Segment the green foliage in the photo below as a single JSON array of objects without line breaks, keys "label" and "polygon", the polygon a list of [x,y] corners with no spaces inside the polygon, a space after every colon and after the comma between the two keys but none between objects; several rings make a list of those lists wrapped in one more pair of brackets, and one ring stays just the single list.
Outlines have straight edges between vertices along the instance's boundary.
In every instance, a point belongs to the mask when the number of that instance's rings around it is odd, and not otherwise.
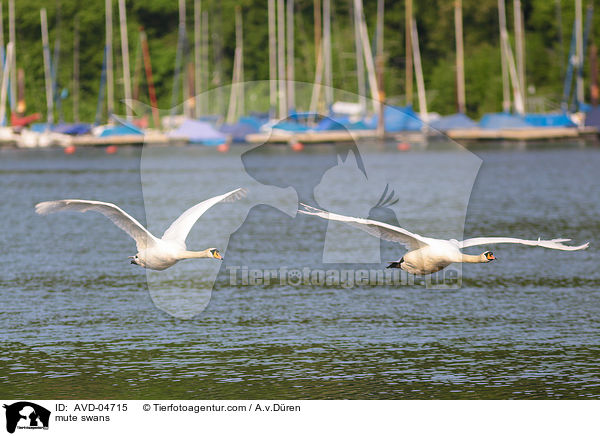
[{"label": "green foliage", "polygon": [[[20,0],[16,1],[17,65],[25,70],[27,111],[45,113],[44,74],[40,26],[40,8],[47,7],[51,49],[53,56],[55,42],[60,38],[59,86],[69,90],[69,96],[62,102],[65,120],[72,120],[73,32],[75,19],[80,22],[80,114],[82,119],[93,120],[96,110],[105,41],[105,0]],[[535,89],[534,97],[541,97],[557,104],[561,95],[574,15],[574,0],[523,0],[526,38],[526,82]],[[242,7],[244,23],[244,72],[246,80],[268,80],[267,0],[202,0],[202,8],[209,13],[209,88],[230,83],[235,45],[234,10],[237,5]],[[501,110],[502,89],[500,63],[497,0],[463,0],[466,83],[468,114],[476,118],[483,113]],[[456,110],[454,17],[453,0],[422,0],[414,3],[430,110],[450,114]],[[170,108],[177,42],[178,6],[177,0],[127,0],[127,10],[131,71],[133,76],[136,55],[139,51],[139,28],[143,25],[147,32],[158,99],[160,108]],[[332,0],[332,34],[334,86],[353,92],[357,90],[352,19],[352,0]],[[387,0],[385,19],[385,51],[386,55],[385,88],[390,101],[402,102],[405,84],[404,2]],[[298,81],[313,82],[315,73],[314,20],[313,0],[295,0],[295,74]],[[118,2],[113,0],[113,47],[115,71],[115,99],[123,100]],[[373,42],[377,0],[365,0],[364,5],[370,37]],[[186,0],[188,42],[193,45],[193,0]],[[4,41],[8,41],[8,1],[3,1]],[[507,19],[509,31],[513,35],[513,1],[507,0]],[[600,32],[600,13],[594,14],[593,37]],[[148,103],[147,92],[142,74],[140,99]],[[119,103],[115,112],[124,113],[124,107]],[[193,61],[193,50],[187,60]]]}]

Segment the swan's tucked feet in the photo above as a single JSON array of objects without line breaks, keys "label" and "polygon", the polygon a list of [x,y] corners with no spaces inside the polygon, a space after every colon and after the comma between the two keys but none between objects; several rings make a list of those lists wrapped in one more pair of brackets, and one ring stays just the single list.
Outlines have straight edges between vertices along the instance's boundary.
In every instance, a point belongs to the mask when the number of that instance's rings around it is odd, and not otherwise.
[{"label": "swan's tucked feet", "polygon": [[401,268],[402,263],[404,262],[404,258],[402,257],[399,261],[393,262],[392,262],[385,268]]}]

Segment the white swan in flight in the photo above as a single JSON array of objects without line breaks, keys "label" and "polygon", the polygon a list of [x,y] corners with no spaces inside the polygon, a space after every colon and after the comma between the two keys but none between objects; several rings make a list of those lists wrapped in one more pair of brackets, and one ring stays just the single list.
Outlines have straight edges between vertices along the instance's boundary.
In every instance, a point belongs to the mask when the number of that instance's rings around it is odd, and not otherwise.
[{"label": "white swan in flight", "polygon": [[247,191],[241,187],[230,192],[209,199],[195,205],[184,212],[178,219],[173,222],[160,239],[154,236],[135,219],[114,204],[105,202],[71,199],[41,202],[35,206],[36,212],[41,215],[62,211],[75,211],[80,212],[93,211],[101,213],[135,240],[138,252],[135,256],[130,256],[131,263],[147,268],[158,270],[163,270],[184,259],[199,258],[208,258],[223,259],[217,248],[210,248],[203,251],[188,251],[185,242],[188,234],[195,223],[207,210],[219,202],[236,200],[245,196]]},{"label": "white swan in flight", "polygon": [[362,230],[381,239],[399,243],[403,245],[409,250],[399,261],[390,263],[387,268],[400,268],[410,273],[422,275],[434,273],[453,263],[487,263],[496,259],[490,250],[478,255],[463,254],[460,250],[472,246],[502,243],[513,243],[569,251],[581,250],[589,247],[589,242],[579,246],[568,246],[561,243],[571,239],[535,240],[528,240],[506,237],[484,237],[468,239],[463,241],[452,240],[444,240],[424,237],[401,228],[377,221],[367,219],[350,217],[329,212],[300,203],[305,209],[297,212],[309,215],[314,215],[329,220],[343,222]]}]

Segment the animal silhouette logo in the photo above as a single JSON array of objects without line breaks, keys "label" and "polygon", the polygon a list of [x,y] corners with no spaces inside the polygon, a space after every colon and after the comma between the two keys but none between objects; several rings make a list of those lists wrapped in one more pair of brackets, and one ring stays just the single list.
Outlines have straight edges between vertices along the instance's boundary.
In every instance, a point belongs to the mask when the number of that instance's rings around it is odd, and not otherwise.
[{"label": "animal silhouette logo", "polygon": [[17,428],[22,429],[48,429],[51,412],[45,408],[32,402],[21,401],[8,405],[2,405],[6,410],[6,428],[8,433],[14,433]]},{"label": "animal silhouette logo", "polygon": [[[190,319],[205,310],[211,299],[213,288],[228,267],[274,269],[291,266],[282,264],[295,245],[308,244],[294,226],[307,226],[305,217],[296,217],[300,202],[345,215],[383,219],[392,225],[401,224],[435,237],[463,234],[468,201],[481,161],[477,156],[450,140],[441,151],[425,152],[426,145],[411,153],[400,153],[387,142],[374,144],[350,131],[351,119],[344,116],[325,117],[312,129],[318,131],[321,121],[348,140],[306,147],[302,154],[292,147],[274,147],[265,135],[283,135],[290,144],[299,138],[304,128],[299,121],[301,114],[267,122],[269,129],[258,131],[249,143],[216,151],[207,147],[153,147],[151,135],[140,153],[140,178],[148,231],[160,232],[172,222],[174,210],[184,210],[201,198],[242,187],[248,190],[247,198],[230,207],[226,205],[208,211],[190,233],[189,243],[218,247],[226,262],[179,263],[165,271],[145,270],[148,291],[156,307],[177,318]],[[314,223],[306,259],[293,261],[323,269],[325,264],[337,264],[349,268],[379,265],[397,259],[398,243],[380,240],[341,223]],[[198,102],[220,108],[218,101],[232,89],[221,86],[196,96]],[[267,230],[262,248],[250,255],[246,238],[263,228]],[[268,89],[268,81],[243,82],[248,95],[260,95],[261,90]],[[155,108],[130,99],[127,103],[139,116],[149,115]],[[184,108],[180,106],[159,111],[174,123]],[[356,101],[357,96],[337,89],[335,94],[344,101]],[[312,94],[312,85],[295,83],[296,91],[303,89],[306,96]]]}]

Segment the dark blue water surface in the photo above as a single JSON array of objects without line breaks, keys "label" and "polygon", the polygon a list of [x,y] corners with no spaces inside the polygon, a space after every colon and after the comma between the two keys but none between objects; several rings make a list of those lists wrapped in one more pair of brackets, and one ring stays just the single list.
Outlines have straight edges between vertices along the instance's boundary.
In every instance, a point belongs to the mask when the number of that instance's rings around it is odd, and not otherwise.
[{"label": "dark blue water surface", "polygon": [[[242,227],[232,236],[208,309],[191,319],[179,319],[157,309],[150,296],[144,270],[128,263],[127,256],[135,253],[134,243],[100,214],[62,214],[40,217],[32,211],[38,201],[63,198],[109,199],[145,223],[139,149],[121,149],[116,155],[82,149],[70,157],[57,150],[0,150],[0,345],[0,397],[53,398],[175,398],[196,399],[273,398],[277,399],[536,398],[599,398],[600,392],[600,271],[598,266],[600,223],[600,149],[592,145],[577,147],[566,145],[523,150],[481,146],[473,151],[483,160],[468,205],[464,236],[569,237],[577,243],[591,242],[588,251],[567,252],[512,245],[495,246],[496,263],[464,266],[462,286],[456,289],[428,289],[419,285],[296,285],[231,283],[228,266],[313,268],[321,263],[324,221],[310,216],[290,217],[269,206],[253,207]],[[271,168],[272,183],[292,177],[300,200],[306,200],[317,182],[308,176],[318,160],[331,158],[325,147],[315,147],[303,156],[280,150],[254,153],[248,166]],[[423,233],[419,217],[433,215],[427,204],[416,207],[413,199],[431,195],[426,183],[440,175],[425,173],[417,185],[395,186],[399,209],[408,211],[403,225]],[[383,167],[396,165],[398,153],[393,145],[367,148],[364,155]],[[453,165],[453,151],[431,149],[409,151],[404,159],[438,160]],[[217,168],[238,157],[202,149],[200,158]],[[383,243],[381,264],[367,267],[383,269],[384,261],[400,258],[404,248]],[[350,186],[330,182],[329,187],[350,202]],[[442,228],[446,215],[437,210],[435,218]],[[193,249],[203,245],[192,238]]]}]

